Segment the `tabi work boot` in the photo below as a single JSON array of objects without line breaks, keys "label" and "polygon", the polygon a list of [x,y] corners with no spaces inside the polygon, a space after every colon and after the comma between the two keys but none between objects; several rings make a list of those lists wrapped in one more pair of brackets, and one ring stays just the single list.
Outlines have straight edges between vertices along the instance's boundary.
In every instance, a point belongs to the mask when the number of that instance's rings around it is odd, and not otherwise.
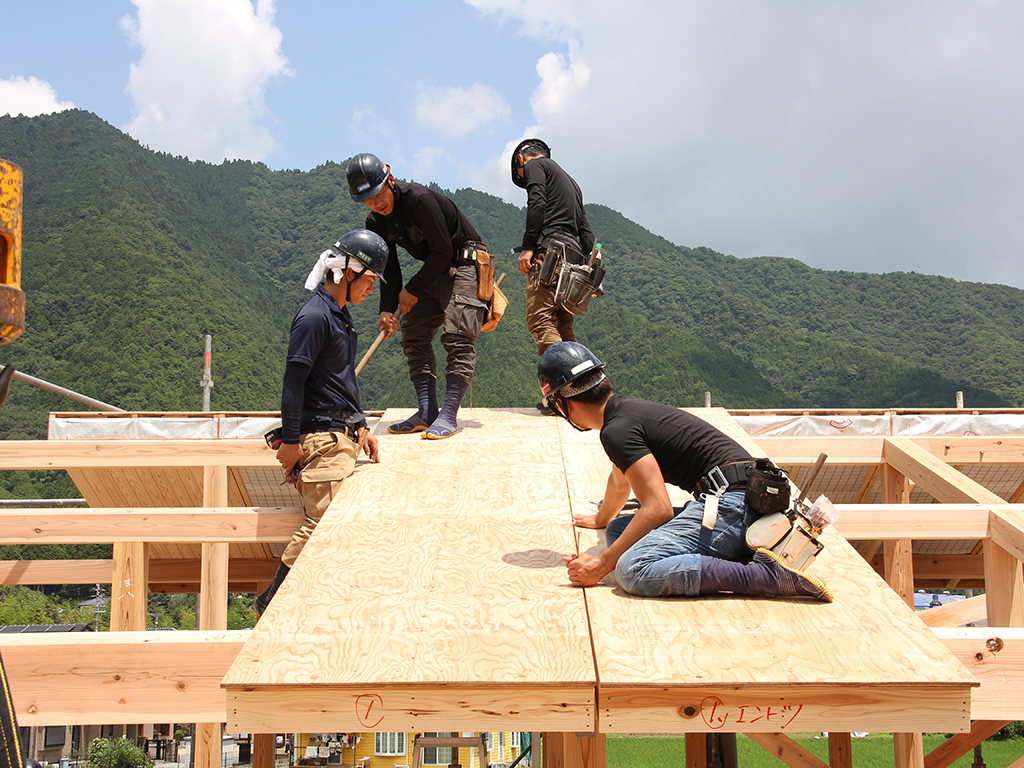
[{"label": "tabi work boot", "polygon": [[823,602],[833,602],[833,593],[823,581],[806,573],[789,568],[778,557],[768,550],[758,549],[751,563],[744,564],[706,556],[701,556],[701,577],[699,594],[703,595],[730,592],[741,595],[773,597],[808,597]]},{"label": "tabi work boot", "polygon": [[291,569],[283,563],[280,563],[273,579],[269,587],[254,600],[253,607],[258,616],[262,616],[285,578]]},{"label": "tabi work boot", "polygon": [[445,400],[437,417],[423,436],[427,439],[443,439],[454,435],[458,430],[456,416],[470,383],[453,374],[447,374]]},{"label": "tabi work boot", "polygon": [[438,406],[436,390],[436,378],[428,374],[418,374],[412,378],[419,405],[418,412],[401,423],[389,426],[388,431],[394,434],[410,434],[426,430],[438,416]]}]

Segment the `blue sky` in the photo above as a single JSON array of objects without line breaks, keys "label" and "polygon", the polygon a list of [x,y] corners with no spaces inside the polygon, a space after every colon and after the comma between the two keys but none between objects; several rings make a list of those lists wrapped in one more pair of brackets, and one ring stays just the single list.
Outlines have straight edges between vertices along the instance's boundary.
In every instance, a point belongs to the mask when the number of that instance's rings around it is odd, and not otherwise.
[{"label": "blue sky", "polygon": [[1024,3],[1001,0],[461,0],[351,2],[343,0],[0,0],[6,36],[0,70],[0,113],[37,114],[73,106],[93,112],[153,149],[216,163],[229,156],[263,161],[273,169],[307,169],[363,151],[376,152],[401,176],[453,188],[474,187],[523,206],[525,194],[509,181],[508,152],[523,136],[540,135],[553,147],[553,156],[579,181],[588,202],[603,203],[679,245],[707,246],[732,256],[783,256],[825,269],[874,272],[907,271],[1024,287]]}]

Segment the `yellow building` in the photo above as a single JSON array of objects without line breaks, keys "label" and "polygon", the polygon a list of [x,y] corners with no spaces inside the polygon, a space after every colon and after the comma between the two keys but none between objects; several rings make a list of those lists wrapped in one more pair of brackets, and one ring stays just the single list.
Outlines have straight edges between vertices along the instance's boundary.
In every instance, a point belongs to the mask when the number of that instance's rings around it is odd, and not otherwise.
[{"label": "yellow building", "polygon": [[[448,737],[451,733],[421,732],[366,732],[362,733],[302,733],[294,735],[292,764],[303,768],[317,766],[355,766],[359,768],[393,768],[413,765],[413,747],[418,736],[431,737]],[[491,766],[508,766],[522,754],[523,748],[529,745],[529,733],[504,732],[463,733],[462,736],[482,736],[487,749],[487,763]],[[449,766],[452,761],[452,747],[424,747],[422,766]],[[462,747],[459,752],[459,764],[465,768],[479,768],[481,763],[478,749]]]}]

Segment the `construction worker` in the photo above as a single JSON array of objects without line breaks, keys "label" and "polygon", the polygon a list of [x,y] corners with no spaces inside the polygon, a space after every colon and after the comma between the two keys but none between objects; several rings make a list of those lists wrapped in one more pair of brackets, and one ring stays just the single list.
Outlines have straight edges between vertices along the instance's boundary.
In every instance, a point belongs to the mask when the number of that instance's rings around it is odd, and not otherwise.
[{"label": "construction worker", "polygon": [[[403,422],[388,427],[395,435],[423,432],[426,439],[445,439],[458,432],[457,413],[472,380],[476,361],[475,343],[487,312],[487,303],[481,299],[476,251],[487,251],[471,223],[449,198],[420,184],[396,182],[388,167],[375,155],[364,153],[351,158],[346,171],[352,199],[371,209],[365,227],[381,235],[388,245],[387,282],[381,293],[379,327],[390,336],[399,328],[395,310],[401,310],[401,341],[418,401],[418,412]],[[443,325],[441,340],[447,355],[445,398],[439,410],[436,389],[437,369],[432,340]],[[424,264],[403,288],[401,268],[397,255],[397,245]]]},{"label": "construction worker", "polygon": [[582,263],[588,259],[595,245],[595,239],[583,206],[583,198],[579,185],[551,157],[551,149],[541,139],[531,138],[520,142],[512,156],[511,167],[512,182],[528,192],[526,226],[517,265],[518,271],[529,276],[527,291],[527,322],[529,331],[536,341],[539,355],[557,341],[574,341],[573,315],[555,301],[555,283],[558,274],[551,268],[544,270],[545,261],[561,253],[574,263]]},{"label": "construction worker", "polygon": [[[591,586],[613,571],[620,587],[640,596],[701,595],[723,592],[774,597],[809,597],[831,603],[832,594],[821,580],[787,567],[769,550],[750,551],[745,541],[746,528],[760,515],[746,504],[744,491],[754,459],[739,443],[703,420],[676,408],[615,394],[599,360],[584,346],[575,342],[557,342],[547,349],[539,361],[538,377],[545,403],[579,430],[599,429],[602,445],[613,466],[597,514],[573,514],[576,527],[606,528],[607,548],[598,555],[578,554],[564,557],[572,586]],[[671,504],[665,483],[672,483],[694,494],[696,500],[676,509]],[[637,513],[616,518],[633,493],[641,504]]]},{"label": "construction worker", "polygon": [[262,615],[346,477],[353,473],[360,446],[372,461],[379,462],[378,439],[369,431],[361,407],[355,369],[358,336],[347,305],[361,303],[371,294],[375,280],[383,274],[388,255],[386,243],[376,234],[361,228],[347,233],[320,256],[306,279],[305,288],[316,292],[298,311],[292,322],[284,376],[281,409],[282,420],[281,441],[276,456],[288,479],[292,481],[303,501],[304,521],[287,546],[271,585],[255,600],[254,609]]}]

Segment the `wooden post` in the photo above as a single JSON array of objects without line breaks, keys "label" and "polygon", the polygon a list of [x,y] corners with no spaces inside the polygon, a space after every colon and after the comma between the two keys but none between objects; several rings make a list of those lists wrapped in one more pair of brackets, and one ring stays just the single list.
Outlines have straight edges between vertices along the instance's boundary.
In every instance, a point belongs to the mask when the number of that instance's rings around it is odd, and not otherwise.
[{"label": "wooden post", "polygon": [[[913,578],[912,539],[899,539],[884,541],[884,578],[891,588],[913,609],[913,595],[914,587]],[[883,464],[881,478],[881,493],[883,504],[906,504],[909,500],[910,491],[908,479],[889,464]]]},{"label": "wooden post", "polygon": [[924,768],[923,734],[917,733],[893,733],[895,768]]},{"label": "wooden post", "polygon": [[706,733],[685,733],[685,764],[686,768],[706,768],[707,764],[707,740]]},{"label": "wooden post", "polygon": [[[226,630],[229,551],[227,543],[202,543],[200,606],[197,624],[200,630]],[[221,768],[223,723],[197,723],[193,743],[195,768]],[[203,505],[207,507],[228,507],[228,481],[227,466],[204,466]]]},{"label": "wooden post", "polygon": [[[914,604],[913,587],[912,539],[900,539],[884,541],[884,578],[891,588],[904,599],[912,609]],[[921,733],[893,733],[893,739],[895,768],[924,768],[923,737]],[[890,464],[886,463],[882,465],[881,492],[883,503],[902,504],[909,502],[910,490],[908,479]]]},{"label": "wooden post", "polygon": [[275,738],[275,734],[271,733],[259,733],[257,734],[252,734],[252,768],[275,768],[275,753],[276,749]]},{"label": "wooden post", "polygon": [[543,768],[604,768],[606,756],[606,743],[604,734],[581,734],[560,732],[543,732]]},{"label": "wooden post", "polygon": [[841,733],[829,732],[829,762],[830,768],[853,768],[852,753],[852,741],[850,733]]},{"label": "wooden post", "polygon": [[987,619],[988,625],[994,627],[1024,627],[1024,581],[1022,581],[1022,563],[1014,555],[991,540],[985,541],[983,553],[985,576]]},{"label": "wooden post", "polygon": [[147,623],[148,591],[148,545],[141,542],[122,542],[113,544],[114,565],[111,590],[110,617],[110,631],[145,631]]}]

